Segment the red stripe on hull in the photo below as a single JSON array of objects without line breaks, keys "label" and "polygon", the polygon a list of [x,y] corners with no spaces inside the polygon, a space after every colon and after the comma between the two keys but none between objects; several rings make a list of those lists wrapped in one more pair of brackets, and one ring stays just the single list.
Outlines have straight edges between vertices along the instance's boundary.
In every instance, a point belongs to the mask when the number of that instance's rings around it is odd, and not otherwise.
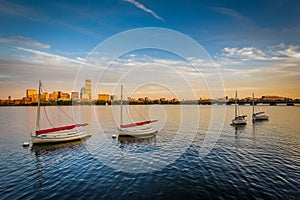
[{"label": "red stripe on hull", "polygon": [[131,127],[140,126],[151,123],[156,122],[158,121],[156,120],[148,120],[150,121],[139,122],[130,124],[120,125],[120,128],[127,128]]}]

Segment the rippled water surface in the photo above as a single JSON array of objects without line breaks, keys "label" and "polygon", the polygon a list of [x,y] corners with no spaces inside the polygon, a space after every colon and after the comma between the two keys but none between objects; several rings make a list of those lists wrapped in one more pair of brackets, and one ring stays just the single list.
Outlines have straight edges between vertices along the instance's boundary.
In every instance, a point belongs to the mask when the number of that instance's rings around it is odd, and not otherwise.
[{"label": "rippled water surface", "polygon": [[[230,199],[251,199],[255,198],[270,199],[300,199],[300,107],[272,106],[265,106],[261,108],[270,116],[270,120],[253,124],[248,116],[248,124],[243,127],[234,127],[230,125],[233,114],[233,106],[199,106],[158,105],[154,106],[128,106],[126,119],[140,120],[144,117],[160,120],[155,126],[160,130],[155,137],[147,139],[112,139],[112,135],[117,133],[116,128],[119,122],[118,106],[50,107],[46,108],[50,119],[56,124],[70,122],[68,118],[60,114],[60,109],[71,115],[73,110],[75,119],[91,123],[85,129],[94,135],[85,141],[78,141],[64,144],[32,146],[25,148],[21,147],[24,141],[30,141],[30,132],[34,131],[35,123],[36,107],[0,107],[0,148],[0,199],[189,199],[209,198]],[[241,106],[240,111],[251,116],[252,107],[248,106]],[[218,127],[224,119],[223,131],[218,134]],[[49,125],[42,116],[42,126],[48,127]]]}]

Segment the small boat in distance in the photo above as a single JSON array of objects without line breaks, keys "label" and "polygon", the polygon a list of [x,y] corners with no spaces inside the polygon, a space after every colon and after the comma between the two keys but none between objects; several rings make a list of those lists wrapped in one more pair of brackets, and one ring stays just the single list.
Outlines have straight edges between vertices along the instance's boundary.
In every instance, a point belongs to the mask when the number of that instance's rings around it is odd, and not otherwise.
[{"label": "small boat in distance", "polygon": [[252,112],[253,110],[252,114],[253,112],[252,116],[252,120],[253,122],[258,121],[268,120],[269,118],[269,116],[268,115],[264,115],[264,112],[256,112],[255,114],[255,107],[254,96],[254,92],[252,95]]},{"label": "small boat in distance", "polygon": [[237,106],[237,92],[236,90],[235,99],[235,117],[236,118],[232,119],[232,125],[245,125],[247,124],[247,120],[246,119],[247,115],[238,115],[237,108],[238,104]]},{"label": "small boat in distance", "polygon": [[31,135],[33,145],[34,144],[57,143],[63,142],[67,142],[77,140],[79,140],[83,138],[91,136],[92,135],[81,130],[78,128],[88,125],[87,123],[75,124],[68,125],[64,126],[55,127],[44,129],[40,129],[40,100],[42,85],[41,81],[39,81],[38,103],[37,114],[36,125],[36,129],[35,134]]},{"label": "small boat in distance", "polygon": [[157,122],[157,120],[151,120],[139,122],[128,124],[123,124],[123,85],[121,85],[121,99],[120,118],[120,125],[118,128],[118,133],[119,137],[125,137],[123,136],[131,137],[142,138],[146,138],[153,137],[158,131],[152,127],[150,126],[146,126],[152,123]]}]

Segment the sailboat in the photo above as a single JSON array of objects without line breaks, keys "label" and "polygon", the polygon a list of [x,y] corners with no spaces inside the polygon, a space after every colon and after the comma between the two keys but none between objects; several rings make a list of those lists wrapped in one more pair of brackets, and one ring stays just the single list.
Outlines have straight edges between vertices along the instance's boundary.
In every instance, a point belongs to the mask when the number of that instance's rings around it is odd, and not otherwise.
[{"label": "sailboat", "polygon": [[123,85],[121,85],[121,93],[120,120],[120,125],[118,128],[118,133],[119,137],[126,136],[132,137],[143,138],[153,137],[158,131],[152,127],[150,126],[146,126],[152,123],[157,122],[157,120],[150,120],[139,122],[128,124],[123,124]]},{"label": "sailboat", "polygon": [[38,103],[37,113],[36,124],[36,131],[31,136],[33,145],[34,144],[57,143],[62,142],[66,142],[83,139],[83,138],[91,136],[91,134],[79,129],[81,127],[89,125],[86,123],[80,123],[63,126],[49,128],[45,129],[41,129],[40,126],[40,104],[41,98],[40,100],[42,84],[40,80],[39,82]]},{"label": "sailboat", "polygon": [[238,104],[237,106],[237,92],[236,90],[235,99],[235,117],[236,118],[232,119],[232,125],[243,125],[247,124],[247,120],[246,119],[247,115],[238,115],[237,108]]},{"label": "sailboat", "polygon": [[255,121],[259,121],[268,120],[269,118],[269,116],[268,115],[264,115],[264,112],[256,112],[255,114],[255,109],[254,96],[254,92],[252,95],[252,112],[253,110],[252,114],[253,112],[252,116],[252,120],[253,122]]}]

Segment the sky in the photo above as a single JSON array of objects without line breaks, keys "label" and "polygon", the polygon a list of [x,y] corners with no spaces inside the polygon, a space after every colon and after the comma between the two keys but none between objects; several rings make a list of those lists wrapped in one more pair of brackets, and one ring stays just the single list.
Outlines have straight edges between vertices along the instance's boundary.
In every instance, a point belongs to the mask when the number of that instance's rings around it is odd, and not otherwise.
[{"label": "sky", "polygon": [[[31,88],[36,89],[40,78],[49,92],[60,90],[67,92],[78,91],[86,78],[92,78],[94,93],[118,93],[113,91],[111,85],[116,85],[121,82],[128,85],[128,96],[171,97],[175,95],[181,99],[191,99],[203,97],[210,97],[211,91],[221,89],[209,85],[219,79],[226,95],[233,97],[236,89],[241,97],[251,96],[253,91],[257,97],[264,95],[276,95],[300,98],[300,1],[292,1],[274,0],[270,1],[256,0],[231,1],[219,0],[200,1],[134,0],[60,1],[13,1],[0,0],[0,99],[5,99],[10,96],[15,99],[25,96],[26,89]],[[151,32],[154,38],[148,39],[153,42],[153,46],[164,45],[166,40],[170,40],[179,51],[186,50],[185,57],[164,49],[141,48],[117,55],[113,50],[137,44],[137,38],[148,38],[142,33],[134,37],[130,36],[127,41],[118,42],[118,36],[136,29],[143,29],[149,27],[154,27],[167,31],[161,32],[175,31],[168,37],[155,38],[157,34],[155,29]],[[190,39],[194,41],[204,49],[197,56],[189,44]],[[109,54],[104,47],[105,41],[112,41],[110,48]],[[180,41],[176,40],[176,34],[182,34],[187,37]]]}]

